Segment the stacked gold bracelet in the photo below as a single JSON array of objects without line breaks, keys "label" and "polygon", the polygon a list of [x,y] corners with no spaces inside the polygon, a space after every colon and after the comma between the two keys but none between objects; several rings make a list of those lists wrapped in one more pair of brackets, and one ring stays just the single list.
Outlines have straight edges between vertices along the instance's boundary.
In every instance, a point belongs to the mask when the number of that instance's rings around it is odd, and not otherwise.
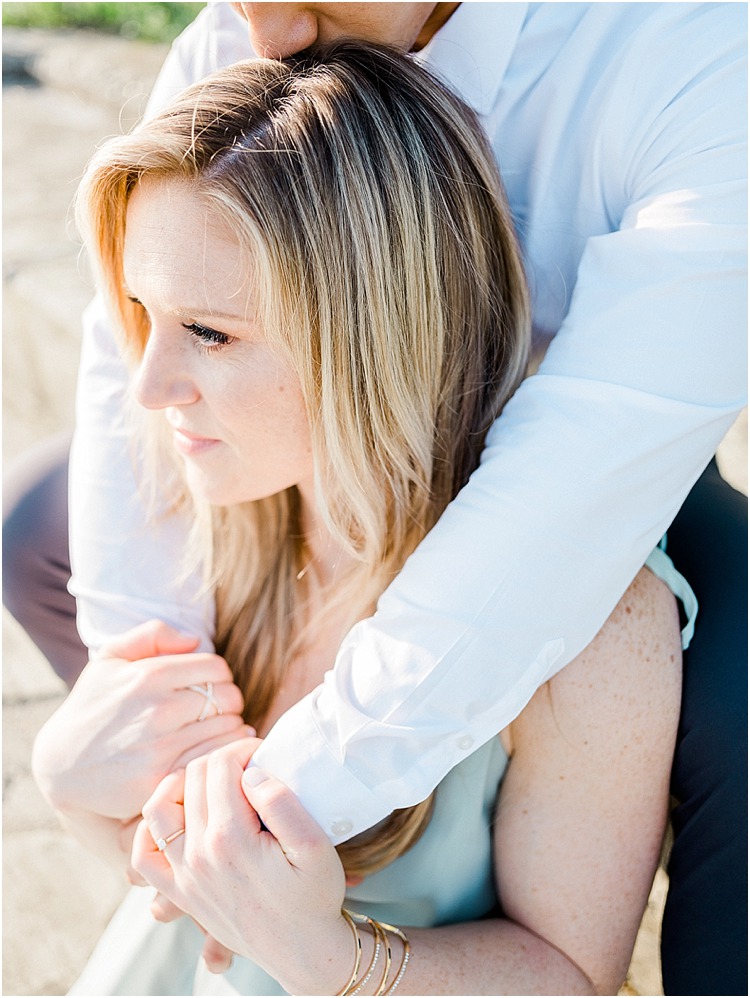
[{"label": "stacked gold bracelet", "polygon": [[[379,922],[369,917],[342,909],[342,914],[353,933],[355,945],[355,959],[353,972],[345,988],[338,992],[338,996],[357,996],[372,978],[379,960],[381,949],[385,954],[385,964],[375,996],[385,996],[393,994],[404,975],[410,958],[410,945],[404,931],[386,923]],[[361,980],[357,980],[360,971],[362,956],[362,942],[357,926],[364,925],[370,929],[374,942],[373,956]],[[401,940],[403,947],[401,962],[393,982],[389,986],[388,982],[393,962],[391,945],[388,936],[389,931]]]}]

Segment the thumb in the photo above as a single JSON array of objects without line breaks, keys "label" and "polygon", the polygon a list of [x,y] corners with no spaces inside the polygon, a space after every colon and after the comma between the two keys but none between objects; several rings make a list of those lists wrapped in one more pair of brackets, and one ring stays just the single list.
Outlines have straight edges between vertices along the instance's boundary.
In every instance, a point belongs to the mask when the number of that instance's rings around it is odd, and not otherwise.
[{"label": "thumb", "polygon": [[205,940],[203,951],[203,956],[208,970],[214,974],[220,974],[226,971],[231,967],[233,959],[233,954],[231,950],[224,946],[208,934]]},{"label": "thumb", "polygon": [[164,895],[157,892],[151,904],[151,913],[155,920],[166,923],[173,921],[184,916],[184,912]]},{"label": "thumb", "polygon": [[305,809],[290,789],[277,779],[257,767],[251,767],[243,773],[241,784],[244,795],[256,812],[267,830],[276,838],[288,859],[293,863],[313,860],[316,854],[331,848],[324,831]]},{"label": "thumb", "polygon": [[198,637],[184,634],[162,621],[152,620],[113,638],[101,646],[96,657],[101,659],[115,657],[133,661],[169,654],[179,654],[193,652],[201,642]]}]

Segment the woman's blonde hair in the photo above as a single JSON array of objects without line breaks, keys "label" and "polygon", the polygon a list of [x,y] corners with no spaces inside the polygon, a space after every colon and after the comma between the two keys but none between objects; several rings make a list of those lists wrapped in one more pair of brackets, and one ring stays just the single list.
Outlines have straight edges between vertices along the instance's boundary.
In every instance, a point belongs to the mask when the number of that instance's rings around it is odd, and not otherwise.
[{"label": "woman's blonde hair", "polygon": [[[381,46],[343,41],[302,59],[252,61],[224,69],[182,93],[159,115],[104,146],[92,160],[79,191],[79,219],[97,260],[129,353],[138,360],[150,335],[146,313],[125,293],[122,267],[128,198],[142,178],[182,179],[233,231],[251,259],[258,314],[268,340],[288,358],[301,383],[312,436],[319,506],[329,529],[354,557],[355,566],[325,602],[351,608],[350,623],[372,611],[374,602],[476,467],[486,432],[526,372],[529,335],[528,303],[520,258],[494,159],[473,112],[411,59]],[[210,510],[210,530],[202,532],[202,556],[216,599],[216,646],[230,664],[246,699],[248,720],[262,722],[310,623],[306,578],[297,578],[309,559],[301,529],[298,491],[293,487],[266,500]],[[421,833],[429,814],[429,802],[394,813],[385,826],[340,850],[349,874],[366,874],[406,850]],[[205,522],[205,512],[194,502],[195,523]]]}]

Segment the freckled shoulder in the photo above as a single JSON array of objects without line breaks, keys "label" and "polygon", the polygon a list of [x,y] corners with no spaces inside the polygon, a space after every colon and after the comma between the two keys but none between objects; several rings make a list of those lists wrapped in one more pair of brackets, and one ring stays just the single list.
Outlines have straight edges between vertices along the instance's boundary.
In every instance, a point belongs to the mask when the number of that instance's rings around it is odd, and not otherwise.
[{"label": "freckled shoulder", "polygon": [[670,727],[678,713],[682,663],[678,612],[675,598],[667,586],[645,567],[640,571],[595,638],[577,657],[541,688],[509,730],[511,741],[517,745],[519,736],[532,739],[563,736],[584,743],[606,741],[616,736],[616,731],[642,731],[654,722],[659,729]]}]

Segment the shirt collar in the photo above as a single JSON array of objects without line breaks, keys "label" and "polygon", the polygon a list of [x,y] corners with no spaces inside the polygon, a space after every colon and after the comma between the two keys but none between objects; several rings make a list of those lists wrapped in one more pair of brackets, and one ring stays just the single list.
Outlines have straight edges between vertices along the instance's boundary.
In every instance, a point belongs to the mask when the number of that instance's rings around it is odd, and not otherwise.
[{"label": "shirt collar", "polygon": [[495,102],[530,4],[506,2],[463,2],[423,50],[416,54],[416,59],[438,75],[480,115],[488,114]]}]

